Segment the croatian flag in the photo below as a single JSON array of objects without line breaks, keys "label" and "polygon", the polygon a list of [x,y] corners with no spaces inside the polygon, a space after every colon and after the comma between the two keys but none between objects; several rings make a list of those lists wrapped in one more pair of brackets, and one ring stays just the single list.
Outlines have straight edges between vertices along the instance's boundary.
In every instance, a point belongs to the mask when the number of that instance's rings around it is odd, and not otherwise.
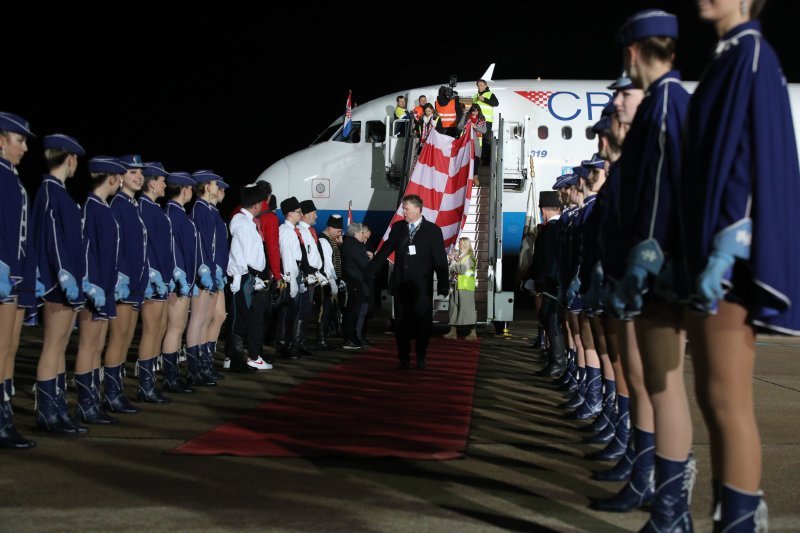
[{"label": "croatian flag", "polygon": [[[404,195],[416,194],[423,200],[423,215],[425,219],[438,225],[442,230],[445,248],[449,249],[455,242],[465,222],[471,199],[473,179],[474,151],[474,132],[469,122],[463,135],[458,140],[432,130],[421,152]],[[382,239],[382,243],[388,239],[392,224],[403,219],[402,203],[398,208]],[[393,262],[394,253],[388,259]]]},{"label": "croatian flag", "polygon": [[343,129],[343,137],[348,138],[352,129],[352,123],[351,119],[352,115],[352,91],[348,91],[348,95],[346,105]]}]

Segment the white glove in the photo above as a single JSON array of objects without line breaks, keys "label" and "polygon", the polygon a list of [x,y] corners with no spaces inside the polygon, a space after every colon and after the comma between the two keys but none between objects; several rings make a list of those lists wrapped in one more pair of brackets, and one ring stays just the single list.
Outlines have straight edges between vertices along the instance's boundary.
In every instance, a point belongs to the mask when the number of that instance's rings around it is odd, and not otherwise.
[{"label": "white glove", "polygon": [[240,290],[241,282],[241,275],[233,275],[233,280],[230,285],[230,289],[232,293],[236,293]]},{"label": "white glove", "polygon": [[328,284],[328,280],[327,277],[320,272],[315,273],[315,274],[317,281],[320,286],[324,286]]},{"label": "white glove", "polygon": [[254,283],[254,289],[255,291],[259,291],[263,290],[266,286],[266,285],[262,279],[256,277]]},{"label": "white glove", "polygon": [[535,288],[535,284],[533,280],[533,279],[530,278],[525,281],[522,288],[529,292],[534,292]]},{"label": "white glove", "polygon": [[311,286],[315,285],[319,282],[315,274],[309,274],[305,279],[305,281],[306,285]]},{"label": "white glove", "polygon": [[295,298],[298,294],[299,290],[299,286],[296,280],[297,279],[290,279],[289,281],[290,295],[291,298]]},{"label": "white glove", "polygon": [[330,280],[329,283],[331,290],[331,294],[335,296],[338,292],[338,285],[335,280]]}]

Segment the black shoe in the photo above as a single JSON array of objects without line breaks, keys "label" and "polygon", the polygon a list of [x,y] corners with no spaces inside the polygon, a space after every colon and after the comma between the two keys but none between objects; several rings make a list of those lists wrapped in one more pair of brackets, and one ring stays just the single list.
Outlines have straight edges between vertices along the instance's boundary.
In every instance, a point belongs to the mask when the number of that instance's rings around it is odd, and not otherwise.
[{"label": "black shoe", "polygon": [[358,350],[364,347],[360,344],[350,341],[343,343],[343,349],[346,350]]},{"label": "black shoe", "polygon": [[420,370],[426,369],[427,368],[426,361],[425,359],[418,359],[417,361],[416,368]]},{"label": "black shoe", "polygon": [[398,369],[402,370],[409,369],[410,369],[410,361],[406,360],[401,360],[398,365]]}]

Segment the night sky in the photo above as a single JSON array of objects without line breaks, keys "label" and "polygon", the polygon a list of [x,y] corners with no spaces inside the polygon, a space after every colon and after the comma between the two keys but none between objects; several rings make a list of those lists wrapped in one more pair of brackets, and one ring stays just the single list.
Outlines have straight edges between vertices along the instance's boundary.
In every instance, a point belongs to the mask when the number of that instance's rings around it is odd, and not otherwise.
[{"label": "night sky", "polygon": [[[530,7],[490,5],[483,15],[461,3],[443,9],[453,16],[452,33],[444,37],[442,12],[408,3],[409,15],[376,16],[390,3],[369,9],[338,3],[338,9],[315,7],[308,2],[302,12],[287,12],[277,3],[264,3],[255,11],[215,2],[215,11],[193,11],[178,19],[166,19],[160,11],[140,9],[123,15],[102,14],[106,22],[90,24],[99,15],[40,7],[41,13],[4,17],[0,48],[3,61],[0,96],[0,110],[14,112],[28,118],[36,135],[60,132],[76,136],[90,155],[140,153],[147,160],[163,161],[168,170],[213,169],[236,186],[253,180],[274,161],[307,145],[342,112],[349,88],[356,103],[422,85],[445,84],[452,73],[462,80],[476,80],[493,61],[497,64],[494,79],[532,78],[613,80],[621,70],[621,53],[612,39],[622,21],[639,8],[660,7],[677,13],[682,28],[676,63],[686,79],[697,80],[717,40],[711,28],[697,20],[694,1],[567,1],[551,2],[529,2]],[[766,38],[776,47],[789,82],[800,82],[800,61],[790,61],[796,30],[787,0],[770,0],[761,17]],[[40,142],[34,140],[19,170],[33,193],[43,169]],[[86,197],[85,166],[69,187],[78,200]],[[280,39],[273,36],[278,27],[293,37]],[[490,20],[497,30],[483,27]],[[328,31],[311,31],[322,24]]]}]

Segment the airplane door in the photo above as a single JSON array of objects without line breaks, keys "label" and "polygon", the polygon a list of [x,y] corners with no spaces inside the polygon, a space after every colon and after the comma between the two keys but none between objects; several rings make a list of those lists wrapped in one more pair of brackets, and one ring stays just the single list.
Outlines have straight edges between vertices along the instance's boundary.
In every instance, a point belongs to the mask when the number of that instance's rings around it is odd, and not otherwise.
[{"label": "airplane door", "polygon": [[527,162],[525,140],[525,123],[520,121],[514,121],[504,120],[503,129],[503,189],[506,191],[516,191],[521,192],[525,190],[527,175]]}]

